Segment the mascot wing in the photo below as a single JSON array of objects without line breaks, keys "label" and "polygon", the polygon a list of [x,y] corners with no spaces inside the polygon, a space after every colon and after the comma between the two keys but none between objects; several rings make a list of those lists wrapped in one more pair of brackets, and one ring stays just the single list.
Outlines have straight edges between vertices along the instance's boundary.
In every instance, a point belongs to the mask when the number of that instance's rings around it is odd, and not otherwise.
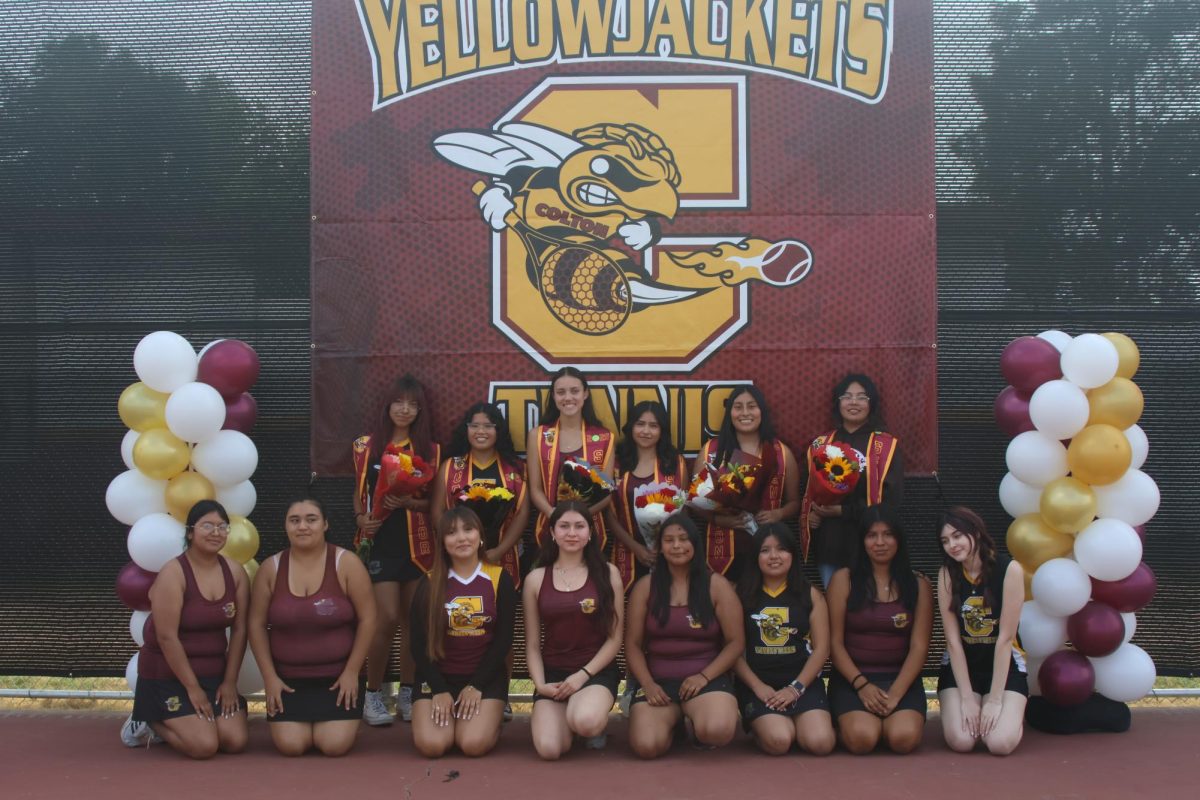
[{"label": "mascot wing", "polygon": [[527,123],[505,123],[494,131],[460,131],[443,134],[434,140],[433,147],[440,156],[454,164],[469,170],[500,177],[517,167],[538,168],[557,168],[568,155],[584,146],[577,140],[551,129]]}]

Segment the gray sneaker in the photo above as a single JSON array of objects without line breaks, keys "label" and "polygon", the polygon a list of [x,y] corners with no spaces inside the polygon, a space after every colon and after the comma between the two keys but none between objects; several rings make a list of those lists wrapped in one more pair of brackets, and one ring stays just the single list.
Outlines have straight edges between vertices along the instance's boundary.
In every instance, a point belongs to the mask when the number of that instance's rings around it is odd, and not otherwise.
[{"label": "gray sneaker", "polygon": [[605,749],[607,742],[607,733],[603,733],[593,737],[584,738],[584,744],[587,749],[594,750],[601,750]]},{"label": "gray sneaker", "polygon": [[372,726],[389,726],[395,721],[388,711],[381,691],[374,691],[368,690],[365,695],[363,719],[366,723]]},{"label": "gray sneaker", "polygon": [[409,685],[402,685],[398,694],[396,704],[398,714],[403,722],[411,722],[412,717],[413,695],[413,687]]},{"label": "gray sneaker", "polygon": [[153,733],[150,725],[146,722],[133,720],[131,715],[122,725],[120,735],[122,743],[129,748],[137,748],[147,746],[151,743]]}]

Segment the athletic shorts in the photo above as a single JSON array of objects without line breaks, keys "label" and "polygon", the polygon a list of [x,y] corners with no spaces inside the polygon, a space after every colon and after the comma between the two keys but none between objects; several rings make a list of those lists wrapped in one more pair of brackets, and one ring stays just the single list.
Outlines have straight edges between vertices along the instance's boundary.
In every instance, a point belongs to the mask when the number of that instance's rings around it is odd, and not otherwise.
[{"label": "athletic shorts", "polygon": [[373,556],[366,564],[371,583],[393,582],[404,583],[420,579],[425,573],[409,558],[377,557]]},{"label": "athletic shorts", "polygon": [[[863,711],[869,713],[848,681],[839,672],[835,671],[830,679],[828,688],[830,708],[835,718],[852,711]],[[919,677],[915,679],[897,705],[894,711],[909,710],[919,712],[923,717],[927,716],[927,703],[922,682]],[[864,676],[872,683],[887,691],[899,673],[865,673]]]},{"label": "athletic shorts", "polygon": [[[734,695],[733,681],[728,674],[723,674],[705,684],[693,698],[712,692],[723,692]],[[669,697],[673,703],[680,703],[679,694],[684,679],[661,679],[656,681]],[[644,690],[639,686],[633,695],[632,703],[648,702]]]},{"label": "athletic shorts", "polygon": [[[474,687],[481,691],[483,699],[501,700],[507,703],[508,699],[509,680],[506,672],[500,671],[488,684]],[[442,675],[449,687],[452,697],[456,699],[464,688],[471,683],[472,676]],[[413,700],[431,699],[434,694],[428,682],[418,675],[414,684],[415,690]]]},{"label": "athletic shorts", "polygon": [[[1018,670],[1015,663],[1010,664],[1004,690],[1015,692],[1024,696],[1029,697],[1028,679],[1026,673]],[[968,673],[972,691],[977,694],[984,695],[991,691],[993,672],[979,672],[973,671]],[[939,693],[946,689],[957,688],[957,683],[950,665],[946,664],[942,666],[939,672],[937,689]]]},{"label": "athletic shorts", "polygon": [[[604,686],[616,699],[618,686],[620,679],[620,673],[614,661],[592,676],[580,689],[592,686]],[[545,667],[545,678],[547,683],[554,683],[562,681],[579,670],[568,670]],[[542,701],[559,702],[545,696],[536,696],[535,702]]]},{"label": "athletic shorts", "polygon": [[734,685],[742,718],[744,730],[749,731],[752,722],[761,717],[771,715],[779,715],[793,718],[808,711],[817,710],[828,711],[830,706],[823,679],[818,677],[811,686],[807,687],[803,695],[791,705],[781,709],[772,709],[763,704],[749,687],[739,681]]},{"label": "athletic shorts", "polygon": [[365,676],[359,677],[357,702],[350,710],[336,703],[338,692],[329,688],[337,681],[337,676],[326,678],[313,678],[281,679],[295,691],[282,693],[283,711],[267,718],[268,722],[321,722],[328,721],[361,720],[365,694]]},{"label": "athletic shorts", "polygon": [[[197,712],[190,700],[186,689],[181,682],[175,679],[155,679],[139,677],[136,687],[132,719],[142,722],[153,722],[193,715]],[[213,708],[215,717],[220,715],[220,708],[216,696],[223,677],[198,678],[199,683]],[[239,696],[239,708],[246,709],[245,698]]]}]

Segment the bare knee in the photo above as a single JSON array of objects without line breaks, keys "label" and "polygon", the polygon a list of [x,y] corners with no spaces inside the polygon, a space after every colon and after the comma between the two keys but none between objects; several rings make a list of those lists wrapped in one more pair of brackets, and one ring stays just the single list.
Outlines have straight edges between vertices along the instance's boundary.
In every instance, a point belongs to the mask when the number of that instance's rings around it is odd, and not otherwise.
[{"label": "bare knee", "polygon": [[985,745],[990,753],[997,756],[1006,756],[1012,753],[1018,746],[1022,738],[1021,731],[1001,734],[993,733],[984,739]]},{"label": "bare knee", "polygon": [[328,757],[341,757],[348,753],[354,744],[353,738],[328,741],[320,741],[316,742],[316,746],[319,752]]},{"label": "bare knee", "polygon": [[247,746],[248,738],[247,731],[243,728],[223,735],[220,738],[219,748],[221,752],[228,754],[234,754],[243,752]]},{"label": "bare knee", "polygon": [[643,759],[654,759],[660,757],[667,752],[671,743],[670,734],[665,735],[646,734],[636,735],[631,732],[630,741],[630,746],[636,756]]},{"label": "bare knee", "polygon": [[196,738],[181,740],[179,749],[184,754],[190,758],[198,760],[204,760],[213,757],[218,751],[218,743],[217,739],[214,735],[213,737]]},{"label": "bare knee", "polygon": [[591,709],[568,714],[571,729],[582,737],[593,737],[604,733],[608,722],[608,715],[607,710],[599,711]]},{"label": "bare knee", "polygon": [[759,747],[764,753],[775,756],[783,755],[789,752],[792,742],[792,737],[781,732],[772,730],[759,734],[755,737]]},{"label": "bare knee", "polygon": [[821,756],[830,754],[836,745],[836,738],[831,728],[816,733],[807,731],[801,733],[798,739],[801,748],[809,754]]},{"label": "bare knee", "polygon": [[889,749],[898,754],[907,754],[918,748],[922,740],[921,731],[917,730],[905,729],[906,730],[894,731],[889,732],[887,736],[887,745]]},{"label": "bare knee", "polygon": [[298,757],[303,755],[309,750],[311,743],[307,741],[299,739],[285,739],[281,740],[277,739],[274,743],[277,750],[280,754],[289,757]]},{"label": "bare knee", "polygon": [[424,737],[414,736],[413,742],[416,750],[422,757],[434,759],[442,757],[448,751],[450,743],[442,739],[430,737],[428,738]]},{"label": "bare knee", "polygon": [[724,746],[732,740],[736,730],[736,719],[727,719],[721,718],[715,719],[709,718],[698,722],[693,719],[693,727],[695,738],[702,744],[712,746]]},{"label": "bare knee", "polygon": [[881,732],[877,729],[872,729],[865,726],[851,726],[842,726],[841,733],[842,743],[849,752],[860,755],[872,752],[876,748]]},{"label": "bare knee", "polygon": [[458,743],[459,748],[465,756],[474,758],[484,756],[494,748],[498,738],[497,733],[489,732],[485,734],[472,733],[461,737]]}]

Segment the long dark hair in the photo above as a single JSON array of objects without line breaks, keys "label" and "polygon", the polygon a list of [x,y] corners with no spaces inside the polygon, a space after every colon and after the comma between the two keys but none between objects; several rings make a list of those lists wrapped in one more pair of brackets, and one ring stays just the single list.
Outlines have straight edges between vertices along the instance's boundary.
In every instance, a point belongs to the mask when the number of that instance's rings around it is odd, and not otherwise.
[{"label": "long dark hair", "polygon": [[185,525],[185,547],[190,548],[194,537],[194,526],[201,518],[212,512],[216,512],[226,525],[230,524],[230,517],[223,505],[214,499],[203,499],[196,502],[189,511]]},{"label": "long dark hair", "polygon": [[540,425],[551,426],[557,422],[561,414],[554,399],[554,390],[555,384],[561,377],[572,377],[580,380],[587,395],[581,408],[581,416],[586,424],[598,427],[603,427],[595,412],[588,381],[581,371],[574,367],[564,366],[551,376],[550,385],[545,407],[541,409],[540,418]]},{"label": "long dark hair", "polygon": [[707,565],[705,538],[689,515],[684,512],[677,512],[666,519],[659,529],[657,538],[658,552],[650,577],[648,611],[663,627],[668,623],[670,614],[670,596],[672,576],[663,552],[662,537],[668,527],[675,526],[682,527],[693,547],[693,557],[688,574],[688,609],[694,622],[702,626],[707,625],[716,617],[711,595],[711,571]]},{"label": "long dark hair", "polygon": [[664,406],[657,401],[643,401],[638,403],[631,409],[621,430],[622,436],[616,447],[615,457],[618,468],[623,472],[630,472],[636,468],[638,461],[638,447],[633,438],[633,428],[642,415],[648,412],[652,414],[660,427],[660,437],[656,446],[656,456],[660,470],[665,474],[674,475],[678,468],[678,451],[673,443],[670,432],[668,415]]},{"label": "long dark hair", "polygon": [[601,552],[592,516],[586,504],[577,500],[567,500],[557,504],[549,518],[550,533],[546,536],[540,550],[536,566],[545,567],[547,572],[542,581],[553,580],[552,569],[559,555],[559,548],[553,536],[553,528],[566,513],[575,512],[581,515],[587,524],[590,536],[582,554],[589,578],[597,590],[597,612],[594,616],[595,623],[607,634],[612,632],[617,622],[615,594],[613,590],[609,567]]},{"label": "long dark hair", "polygon": [[758,556],[768,538],[774,538],[782,548],[792,555],[792,563],[786,578],[786,588],[780,597],[789,599],[798,606],[803,616],[808,617],[812,607],[811,585],[805,576],[801,565],[803,558],[797,538],[786,524],[779,522],[760,525],[747,552],[746,562],[738,587],[744,609],[749,610],[757,601],[763,582]]},{"label": "long dark hair", "polygon": [[[954,506],[942,512],[939,516],[937,535],[940,541],[941,532],[947,524],[965,534],[972,540],[972,552],[978,552],[981,564],[979,579],[984,588],[984,599],[986,604],[995,603],[995,598],[991,596],[990,584],[996,561],[996,549],[994,541],[986,529],[985,523],[975,512],[964,506]],[[957,609],[961,604],[963,599],[970,591],[967,586],[967,580],[961,565],[948,555],[942,547],[943,563],[949,576],[952,590],[951,607]]]},{"label": "long dark hair", "polygon": [[414,401],[418,406],[418,412],[409,429],[409,437],[414,453],[432,464],[434,457],[431,417],[431,411],[423,385],[412,374],[405,374],[393,384],[383,403],[381,413],[371,437],[369,463],[378,463],[386,446],[390,442],[394,427],[390,414],[390,406],[394,401],[404,398]]},{"label": "long dark hair", "polygon": [[469,507],[459,505],[444,512],[437,526],[431,571],[427,577],[429,591],[426,623],[427,639],[426,652],[429,659],[436,662],[442,659],[445,653],[444,643],[448,626],[448,614],[443,606],[450,563],[445,551],[445,538],[453,530],[456,523],[461,523],[464,528],[478,531],[480,535],[479,559],[483,560],[484,552],[483,529],[480,519]]},{"label": "long dark hair", "polygon": [[869,604],[875,604],[879,588],[875,582],[873,566],[865,547],[865,539],[874,523],[882,522],[888,526],[897,542],[897,551],[889,566],[889,582],[896,587],[898,599],[905,608],[911,610],[915,609],[919,591],[917,576],[912,568],[905,535],[898,516],[892,509],[885,505],[875,505],[867,508],[860,519],[857,548],[854,560],[850,568],[850,589],[847,606],[851,610],[858,610]]},{"label": "long dark hair", "polygon": [[844,423],[841,413],[840,400],[841,395],[845,394],[852,383],[859,383],[868,397],[868,415],[864,427],[873,430],[881,430],[885,427],[882,415],[882,401],[876,384],[866,374],[856,373],[851,373],[842,378],[834,387],[832,395],[832,418],[839,427]]},{"label": "long dark hair", "polygon": [[496,427],[496,438],[495,449],[501,462],[514,466],[519,463],[509,426],[499,408],[492,403],[480,402],[468,408],[463,417],[452,431],[449,444],[445,454],[449,457],[463,457],[469,455],[471,451],[468,429],[468,425],[476,414],[485,414]]},{"label": "long dark hair", "polygon": [[[777,434],[769,407],[761,390],[753,384],[738,385],[725,402],[725,412],[717,437],[717,450],[715,454],[715,464],[719,466],[726,463],[738,447],[738,443],[732,420],[732,407],[735,399],[744,394],[749,394],[759,406],[760,416],[759,439],[764,445],[776,440]],[[764,446],[763,451],[763,462],[771,461]],[[783,465],[775,465],[777,469]]]}]

